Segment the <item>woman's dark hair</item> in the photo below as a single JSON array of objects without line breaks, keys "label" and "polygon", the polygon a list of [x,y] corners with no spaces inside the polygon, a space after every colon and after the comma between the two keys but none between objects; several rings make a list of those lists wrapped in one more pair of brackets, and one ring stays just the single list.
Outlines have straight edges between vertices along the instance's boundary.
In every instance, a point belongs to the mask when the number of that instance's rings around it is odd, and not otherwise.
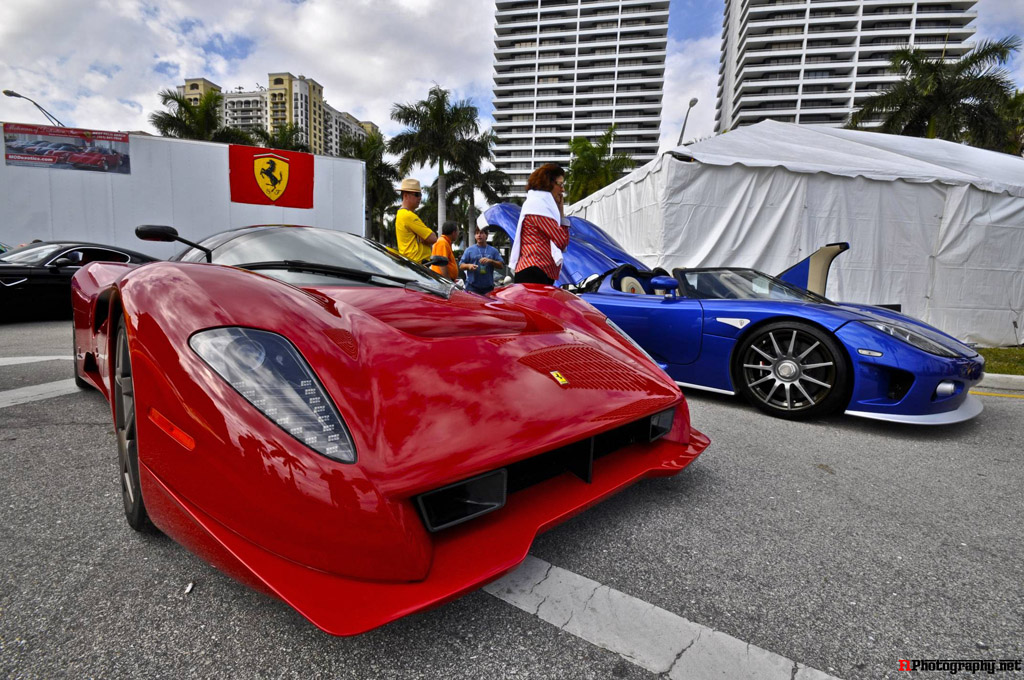
[{"label": "woman's dark hair", "polygon": [[556,178],[564,177],[565,173],[562,167],[554,163],[547,163],[542,165],[532,172],[528,179],[527,186],[527,190],[552,191]]}]

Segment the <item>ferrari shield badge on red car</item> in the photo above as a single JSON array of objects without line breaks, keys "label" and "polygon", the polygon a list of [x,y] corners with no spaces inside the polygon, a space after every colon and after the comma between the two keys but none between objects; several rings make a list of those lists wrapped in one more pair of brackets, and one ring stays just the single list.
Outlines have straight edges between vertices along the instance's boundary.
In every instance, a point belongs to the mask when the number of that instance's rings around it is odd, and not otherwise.
[{"label": "ferrari shield badge on red car", "polygon": [[287,159],[274,153],[257,154],[253,160],[253,170],[258,186],[270,200],[275,201],[282,195],[288,186],[289,174],[289,163]]}]

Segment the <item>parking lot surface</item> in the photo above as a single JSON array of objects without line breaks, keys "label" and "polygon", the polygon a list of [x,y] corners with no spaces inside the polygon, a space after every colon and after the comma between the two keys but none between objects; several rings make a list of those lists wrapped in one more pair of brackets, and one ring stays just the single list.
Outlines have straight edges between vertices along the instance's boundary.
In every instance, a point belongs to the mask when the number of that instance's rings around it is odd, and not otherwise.
[{"label": "parking lot surface", "polygon": [[[687,391],[694,426],[710,436],[713,444],[697,462],[675,478],[644,481],[536,539],[529,563],[633,603],[607,626],[644,631],[643,606],[650,606],[650,620],[682,621],[743,644],[793,664],[793,671],[852,678],[904,678],[899,659],[1022,659],[1024,646],[1024,398],[981,396],[986,409],[977,419],[954,426],[918,429],[840,416],[806,424],[773,419],[732,398]],[[660,674],[586,626],[569,625],[481,590],[430,612],[411,616],[359,637],[341,639],[323,634],[284,604],[243,587],[165,537],[136,535],[124,522],[116,473],[116,447],[108,406],[97,392],[70,389],[70,322],[40,322],[0,326],[0,676],[13,678],[97,677],[651,678]],[[731,677],[709,664],[706,671],[664,669],[664,677]]]}]

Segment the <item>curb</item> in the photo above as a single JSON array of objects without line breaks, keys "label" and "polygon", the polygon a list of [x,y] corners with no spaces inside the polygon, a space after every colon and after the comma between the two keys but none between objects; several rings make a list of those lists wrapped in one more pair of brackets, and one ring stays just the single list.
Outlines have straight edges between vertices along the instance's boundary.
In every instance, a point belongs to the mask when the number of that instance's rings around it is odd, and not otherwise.
[{"label": "curb", "polygon": [[1000,374],[988,374],[986,373],[983,378],[975,387],[980,388],[999,389],[1024,392],[1024,376]]}]

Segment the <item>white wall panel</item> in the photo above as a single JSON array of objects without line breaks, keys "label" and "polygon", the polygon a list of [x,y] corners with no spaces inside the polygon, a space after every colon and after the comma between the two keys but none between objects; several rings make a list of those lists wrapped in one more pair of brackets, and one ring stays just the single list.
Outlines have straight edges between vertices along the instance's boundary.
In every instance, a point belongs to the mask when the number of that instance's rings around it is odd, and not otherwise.
[{"label": "white wall panel", "polygon": [[168,257],[182,248],[179,244],[145,242],[135,238],[134,229],[140,224],[164,224],[174,226],[185,239],[197,240],[226,229],[253,224],[283,223],[309,225],[361,234],[364,230],[364,164],[357,160],[318,156],[314,160],[313,209],[301,209],[230,202],[228,145],[137,135],[130,135],[131,173],[127,174],[43,167],[8,166],[0,159],[0,241],[14,245],[34,239],[50,240],[61,239],[90,241],[122,246],[160,257]]}]

